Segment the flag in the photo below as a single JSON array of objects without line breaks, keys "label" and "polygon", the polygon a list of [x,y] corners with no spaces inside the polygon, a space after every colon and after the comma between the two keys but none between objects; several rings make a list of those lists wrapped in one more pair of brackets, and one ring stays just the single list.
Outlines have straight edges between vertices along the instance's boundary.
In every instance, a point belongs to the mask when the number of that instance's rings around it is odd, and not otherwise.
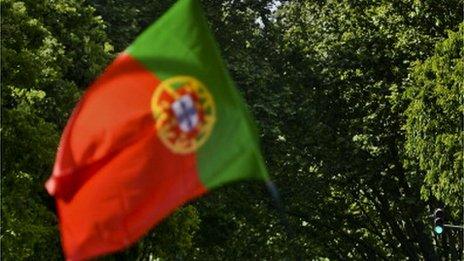
[{"label": "flag", "polygon": [[225,183],[242,179],[269,179],[259,148],[257,132],[250,116],[226,69],[198,2],[194,0],[180,0],[165,14],[138,37],[105,71],[89,88],[75,108],[62,134],[52,175],[46,183],[46,189],[56,200],[63,251],[68,260],[81,260],[123,249],[136,241],[150,229],[184,203],[204,193]]}]

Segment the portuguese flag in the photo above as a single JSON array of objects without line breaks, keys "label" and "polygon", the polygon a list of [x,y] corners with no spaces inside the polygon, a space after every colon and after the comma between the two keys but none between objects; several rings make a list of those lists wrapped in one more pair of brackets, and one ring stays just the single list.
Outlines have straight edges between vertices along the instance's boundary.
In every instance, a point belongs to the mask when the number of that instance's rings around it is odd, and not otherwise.
[{"label": "portuguese flag", "polygon": [[155,225],[184,203],[228,182],[249,178],[268,180],[267,174],[258,143],[257,131],[246,107],[226,69],[198,2],[193,0],[180,0],[163,16],[143,33],[122,53],[114,61],[86,92],[74,110],[62,135],[52,175],[46,184],[47,191],[56,198],[60,232],[65,256],[69,260],[81,260],[123,249],[136,241]]}]

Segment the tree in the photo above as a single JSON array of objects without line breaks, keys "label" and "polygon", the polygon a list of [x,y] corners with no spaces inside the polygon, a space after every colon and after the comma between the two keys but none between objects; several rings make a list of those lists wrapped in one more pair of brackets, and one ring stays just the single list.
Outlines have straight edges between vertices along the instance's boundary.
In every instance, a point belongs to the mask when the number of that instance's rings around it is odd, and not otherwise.
[{"label": "tree", "polygon": [[103,67],[109,56],[102,20],[94,16],[92,7],[83,5],[78,1],[21,1],[5,0],[1,2],[2,44],[2,174],[2,257],[6,260],[40,259],[55,260],[61,257],[56,218],[51,198],[46,194],[43,185],[51,170],[59,136],[59,131],[64,125],[74,104],[80,95],[79,87],[83,88]]},{"label": "tree", "polygon": [[[285,119],[285,126],[280,137],[276,135],[273,140],[286,143],[287,148],[292,148],[277,175],[287,182],[295,180],[287,193],[291,195],[292,203],[289,211],[293,214],[296,231],[306,230],[308,235],[300,233],[301,241],[320,251],[315,253],[307,252],[310,257],[324,256],[334,258],[352,257],[362,259],[433,259],[438,257],[432,246],[433,239],[428,232],[430,222],[427,217],[430,211],[429,203],[420,200],[419,189],[423,181],[414,168],[402,165],[405,159],[402,112],[405,108],[400,98],[405,89],[404,82],[408,75],[408,68],[412,61],[425,58],[432,52],[435,41],[444,37],[444,32],[431,25],[433,21],[448,21],[440,24],[440,28],[455,28],[462,17],[459,12],[452,12],[451,7],[445,12],[437,12],[430,2],[377,1],[373,3],[341,1],[325,1],[321,2],[294,2],[285,4],[277,21],[284,39],[281,46],[283,57],[277,70],[285,80],[278,93],[287,92],[292,102],[275,110],[276,120]],[[281,153],[275,162],[283,161],[286,155]]]},{"label": "tree", "polygon": [[[457,32],[463,14],[455,7],[463,4],[462,0],[452,0],[444,4],[430,0],[417,1],[395,0],[358,1],[338,0],[314,1],[231,0],[223,1],[203,0],[204,9],[230,71],[256,119],[261,130],[262,146],[270,174],[280,188],[290,228],[285,229],[262,183],[244,182],[221,188],[181,209],[155,228],[130,249],[104,258],[109,260],[158,258],[165,259],[282,259],[287,258],[320,259],[437,259],[441,256],[439,239],[431,235],[431,211],[442,201],[456,222],[461,215],[459,191],[462,184],[462,155],[458,141],[462,134],[459,123],[462,112],[459,99],[462,88],[462,28]],[[33,1],[2,0],[2,189],[2,257],[7,260],[28,259],[61,259],[58,235],[52,200],[44,191],[43,184],[50,173],[59,135],[80,95],[116,53],[126,48],[139,33],[166,11],[174,1],[77,0]],[[464,245],[458,235],[449,233],[448,245],[455,259]]]},{"label": "tree", "polygon": [[420,170],[419,175],[424,174],[424,183],[422,191],[423,197],[427,200],[434,197],[449,207],[451,216],[455,218],[462,218],[462,190],[464,186],[463,171],[463,131],[462,126],[464,109],[462,105],[462,95],[464,91],[464,78],[463,74],[464,64],[462,58],[464,54],[463,37],[464,25],[462,22],[457,32],[449,31],[448,38],[440,42],[436,46],[434,54],[423,62],[417,62],[414,66],[410,78],[410,83],[404,96],[409,104],[405,114],[407,118],[405,126],[407,140],[406,149],[409,155],[418,161]]}]

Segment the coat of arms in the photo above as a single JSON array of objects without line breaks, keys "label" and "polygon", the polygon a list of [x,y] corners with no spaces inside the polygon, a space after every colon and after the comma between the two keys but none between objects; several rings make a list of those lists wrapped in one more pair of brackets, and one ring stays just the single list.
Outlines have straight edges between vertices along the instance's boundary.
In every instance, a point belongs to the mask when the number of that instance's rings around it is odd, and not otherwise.
[{"label": "coat of arms", "polygon": [[155,90],[151,102],[152,111],[156,122],[155,124],[158,135],[163,144],[173,152],[183,154],[190,153],[195,151],[206,142],[213,128],[216,118],[215,104],[211,95],[203,84],[195,78],[188,76],[176,76],[163,81]]}]

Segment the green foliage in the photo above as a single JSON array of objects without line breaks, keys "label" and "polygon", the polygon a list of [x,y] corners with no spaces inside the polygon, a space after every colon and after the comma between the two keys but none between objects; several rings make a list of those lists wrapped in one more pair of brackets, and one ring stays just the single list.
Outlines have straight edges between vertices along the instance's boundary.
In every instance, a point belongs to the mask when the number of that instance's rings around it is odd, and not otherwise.
[{"label": "green foliage", "polygon": [[464,92],[464,63],[462,58],[464,54],[463,36],[464,30],[464,24],[461,23],[459,32],[449,32],[446,40],[439,42],[436,46],[434,54],[423,62],[419,62],[415,64],[411,74],[410,84],[405,95],[410,104],[405,112],[407,119],[405,127],[407,138],[406,149],[410,156],[418,160],[420,169],[425,172],[422,194],[426,200],[433,196],[451,208],[454,217],[462,217],[462,194],[464,185],[463,168],[463,139],[462,118],[464,111],[462,96]]},{"label": "green foliage", "polygon": [[[270,173],[280,189],[289,221],[286,230],[261,183],[240,183],[219,189],[181,209],[148,233],[146,237],[126,251],[102,258],[107,260],[188,259],[210,260],[263,259],[388,259],[433,260],[445,256],[440,250],[447,246],[452,258],[457,258],[464,247],[459,235],[448,232],[448,241],[441,242],[431,234],[430,211],[437,206],[437,200],[444,203],[456,222],[462,222],[462,151],[463,35],[462,14],[457,6],[462,6],[462,0],[451,0],[446,4],[430,0],[358,1],[338,0],[316,1],[277,1],[266,0],[244,1],[223,1],[203,0],[203,5],[230,71],[247,101],[261,129],[262,146]],[[71,0],[39,1],[1,0],[2,48],[2,257],[6,260],[53,260],[62,259],[52,200],[43,190],[43,183],[50,174],[59,135],[81,93],[116,53],[123,50],[147,26],[158,18],[174,1]]]},{"label": "green foliage", "polygon": [[402,98],[411,63],[418,59],[425,59],[433,50],[434,43],[445,36],[445,32],[430,25],[432,20],[449,21],[440,28],[455,28],[463,15],[449,7],[446,12],[426,13],[436,8],[425,2],[418,3],[377,1],[370,3],[346,1],[325,1],[320,3],[302,2],[287,3],[279,10],[273,42],[268,48],[277,54],[266,53],[271,70],[270,80],[246,87],[257,89],[261,92],[253,102],[256,116],[261,122],[265,152],[271,170],[289,201],[289,210],[297,235],[298,245],[306,244],[304,249],[292,250],[308,258],[326,257],[336,259],[347,257],[358,259],[436,259],[432,238],[428,235],[430,205],[420,199],[420,188],[423,181],[412,166],[402,166],[405,158],[402,113],[406,106]]},{"label": "green foliage", "polygon": [[4,111],[2,117],[2,182],[1,186],[2,192],[2,257],[6,260],[21,260],[34,257],[42,259],[53,260],[59,258],[60,248],[55,215],[47,207],[45,194],[42,187],[45,176],[54,157],[52,148],[56,147],[58,133],[52,124],[46,122],[27,107],[21,107],[10,110]]},{"label": "green foliage", "polygon": [[60,131],[69,116],[71,110],[80,95],[79,87],[85,87],[96,74],[104,67],[108,57],[102,46],[105,41],[102,20],[93,16],[93,8],[81,5],[80,1],[19,1],[5,0],[1,2],[2,44],[1,68],[2,80],[2,174],[1,178],[2,198],[2,257],[6,260],[21,260],[28,259],[51,260],[61,259],[61,253],[57,228],[57,222],[52,205],[52,199],[45,193],[43,185],[46,179],[50,175]]},{"label": "green foliage", "polygon": [[200,219],[196,208],[192,205],[188,205],[177,211],[151,231],[139,242],[128,249],[119,253],[106,256],[101,260],[151,260],[155,258],[166,259],[188,259],[192,250],[194,237],[199,228]]},{"label": "green foliage", "polygon": [[143,29],[156,20],[174,1],[158,1],[136,0],[131,1],[117,0],[87,0],[86,2],[95,7],[96,11],[104,20],[108,25],[105,30],[112,43],[116,52],[120,52],[130,45],[130,44],[141,31]]},{"label": "green foliage", "polygon": [[188,257],[193,245],[193,239],[199,227],[199,218],[198,213],[195,207],[190,205],[176,212],[155,230],[151,234],[153,240],[149,237],[142,241],[142,245],[144,248],[144,252],[162,258],[186,258]]}]

